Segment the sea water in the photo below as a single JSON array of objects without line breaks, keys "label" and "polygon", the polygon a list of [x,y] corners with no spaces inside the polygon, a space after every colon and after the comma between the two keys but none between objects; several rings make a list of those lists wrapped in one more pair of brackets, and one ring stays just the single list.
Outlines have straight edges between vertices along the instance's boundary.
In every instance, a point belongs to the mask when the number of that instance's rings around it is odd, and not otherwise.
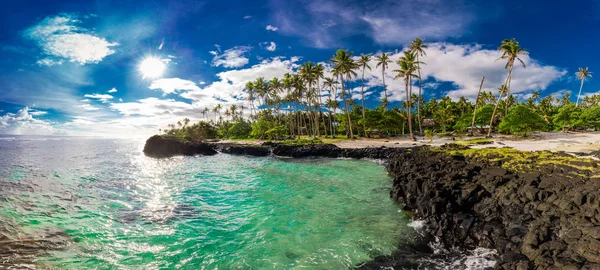
[{"label": "sea water", "polygon": [[142,152],[144,140],[58,137],[15,137],[0,137],[0,267],[126,269],[347,269],[359,263],[394,251],[403,235],[414,233],[414,229],[407,225],[411,219],[388,197],[392,179],[380,164],[371,161],[330,159],[285,159],[273,157],[250,157],[221,154],[213,156],[179,157],[160,159],[145,157]]}]

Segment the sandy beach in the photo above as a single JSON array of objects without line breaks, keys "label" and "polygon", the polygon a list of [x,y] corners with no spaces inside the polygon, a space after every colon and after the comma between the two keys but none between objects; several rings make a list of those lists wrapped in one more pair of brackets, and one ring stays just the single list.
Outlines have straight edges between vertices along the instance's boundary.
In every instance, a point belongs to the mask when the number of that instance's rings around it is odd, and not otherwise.
[{"label": "sandy beach", "polygon": [[[589,132],[581,133],[571,132],[567,133],[559,132],[536,132],[526,137],[522,137],[502,135],[496,135],[491,139],[494,143],[488,144],[471,146],[472,148],[505,147],[509,147],[524,151],[537,151],[546,150],[555,152],[562,151],[573,153],[585,153],[600,150],[600,132]],[[342,148],[346,148],[393,147],[408,147],[424,145],[439,146],[449,143],[453,143],[462,142],[474,139],[483,139],[483,136],[478,136],[470,137],[466,136],[446,137],[434,137],[432,141],[427,138],[420,136],[416,137],[417,141],[410,141],[406,135],[405,137],[401,137],[374,139],[362,138],[353,140],[323,139],[324,143],[332,143]],[[232,142],[255,144],[259,144],[264,141],[258,140],[250,140],[238,141],[224,140],[223,142],[233,143]]]}]

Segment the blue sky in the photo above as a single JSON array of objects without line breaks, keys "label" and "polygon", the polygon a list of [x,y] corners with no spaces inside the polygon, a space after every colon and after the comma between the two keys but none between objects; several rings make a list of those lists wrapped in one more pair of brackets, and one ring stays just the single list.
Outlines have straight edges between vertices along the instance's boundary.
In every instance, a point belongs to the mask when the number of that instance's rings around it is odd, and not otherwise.
[{"label": "blue sky", "polygon": [[[328,1],[322,0],[280,1],[32,1],[23,0],[4,5],[0,17],[0,134],[54,134],[120,136],[145,136],[187,116],[194,121],[204,119],[199,110],[219,103],[245,105],[242,89],[246,82],[260,76],[270,79],[293,71],[305,61],[324,62],[339,48],[347,48],[356,55],[390,52],[396,60],[405,46],[417,36],[429,44],[422,71],[425,97],[475,97],[482,75],[486,76],[485,90],[491,91],[498,88],[505,75],[503,63],[494,61],[499,55],[496,49],[502,39],[515,37],[531,54],[524,58],[528,68],[516,67],[511,91],[522,100],[536,90],[549,94],[559,95],[572,90],[574,99],[580,85],[573,74],[579,66],[588,66],[593,73],[598,67],[600,37],[594,33],[600,25],[600,4],[592,0],[573,1],[469,1],[439,0],[377,1]],[[382,96],[382,73],[372,64],[372,70],[366,72],[367,106],[374,107]],[[404,98],[403,83],[393,79],[393,72],[385,72],[390,101],[399,102]],[[150,78],[140,71],[140,64],[151,57],[164,65],[164,72],[159,76]],[[585,82],[583,93],[590,94],[600,92],[600,83],[593,78]],[[354,97],[360,97],[359,77],[352,85]]]}]

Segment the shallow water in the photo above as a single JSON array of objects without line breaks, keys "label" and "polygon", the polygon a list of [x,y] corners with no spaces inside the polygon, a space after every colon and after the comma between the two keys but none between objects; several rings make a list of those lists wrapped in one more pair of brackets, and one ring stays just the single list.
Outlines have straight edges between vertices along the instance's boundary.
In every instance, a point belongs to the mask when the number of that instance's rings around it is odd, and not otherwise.
[{"label": "shallow water", "polygon": [[398,241],[415,231],[408,225],[409,219],[389,198],[391,179],[380,164],[370,161],[323,159],[304,159],[254,158],[221,154],[209,157],[176,157],[168,159],[147,158],[141,152],[143,140],[17,137],[0,139],[0,245],[0,266],[83,268],[153,269],[157,268],[212,269],[283,269],[298,268],[321,269],[344,269],[379,255],[389,254],[399,245]]}]

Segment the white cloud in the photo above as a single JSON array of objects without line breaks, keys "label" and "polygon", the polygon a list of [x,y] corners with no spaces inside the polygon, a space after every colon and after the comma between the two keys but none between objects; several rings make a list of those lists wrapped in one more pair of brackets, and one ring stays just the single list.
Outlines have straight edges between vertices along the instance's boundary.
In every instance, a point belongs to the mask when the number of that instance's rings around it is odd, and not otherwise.
[{"label": "white cloud", "polygon": [[85,94],[84,97],[94,99],[100,100],[101,102],[106,103],[108,100],[113,99],[113,96],[106,94]]},{"label": "white cloud", "polygon": [[115,52],[111,47],[117,46],[117,43],[112,43],[103,38],[96,36],[93,32],[81,27],[77,26],[81,22],[75,16],[67,15],[61,15],[54,17],[48,17],[42,20],[41,22],[25,31],[25,36],[37,42],[45,54],[56,59],[47,58],[38,61],[38,65],[49,65],[62,64],[62,59],[81,64],[94,63],[98,63],[105,57]]},{"label": "white cloud", "polygon": [[249,15],[247,15],[242,18],[246,19],[250,19],[253,17]]},{"label": "white cloud", "polygon": [[237,46],[230,49],[225,50],[221,55],[219,52],[213,51],[209,52],[214,55],[212,62],[212,65],[217,67],[222,66],[226,68],[239,68],[249,63],[249,59],[243,55],[253,48],[249,46]]},{"label": "white cloud", "polygon": [[63,64],[63,60],[56,60],[48,58],[44,58],[37,61],[36,63],[41,66],[46,66],[61,65]]},{"label": "white cloud", "polygon": [[43,135],[52,134],[55,130],[51,125],[52,123],[48,121],[40,120],[33,117],[36,116],[42,115],[46,112],[38,111],[33,111],[27,106],[14,113],[7,113],[0,117],[0,133],[5,134],[18,134],[39,135]]},{"label": "white cloud", "polygon": [[207,83],[204,81],[199,81],[200,86],[201,85],[205,85]]},{"label": "white cloud", "polygon": [[117,103],[112,103],[110,107],[122,114],[128,116],[132,115],[153,116],[178,116],[182,118],[187,116],[198,115],[197,107],[191,104],[170,99],[160,99],[151,97],[153,98],[142,99],[135,102]]},{"label": "white cloud", "polygon": [[149,88],[150,89],[155,90],[159,90],[163,91],[163,95],[174,93],[181,91],[186,91],[201,90],[195,83],[191,81],[178,78],[164,78],[153,81]]},{"label": "white cloud", "polygon": [[86,103],[87,104],[83,104],[76,106],[83,109],[87,111],[96,111],[100,109],[98,108]]},{"label": "white cloud", "polygon": [[278,31],[279,28],[275,26],[269,25],[267,25],[266,28],[267,31]]},{"label": "white cloud", "polygon": [[48,112],[44,111],[34,110],[30,110],[29,113],[30,115],[35,116],[39,116],[48,114]]},{"label": "white cloud", "polygon": [[113,87],[113,88],[107,91],[109,93],[114,93],[118,91],[117,89]]},{"label": "white cloud", "polygon": [[277,47],[276,43],[274,42],[263,42],[262,44],[261,42],[261,46],[266,50],[271,51],[275,51]]}]

